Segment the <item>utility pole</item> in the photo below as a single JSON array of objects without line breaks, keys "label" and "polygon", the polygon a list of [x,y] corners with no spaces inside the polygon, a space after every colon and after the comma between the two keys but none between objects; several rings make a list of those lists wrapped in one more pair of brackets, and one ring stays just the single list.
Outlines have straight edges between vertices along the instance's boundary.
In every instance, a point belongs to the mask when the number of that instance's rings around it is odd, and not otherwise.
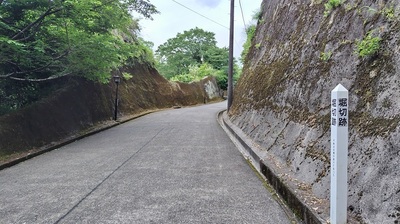
[{"label": "utility pole", "polygon": [[228,78],[228,106],[227,110],[229,111],[233,101],[233,63],[234,57],[233,59],[234,43],[234,6],[235,0],[231,0],[230,17],[230,28],[229,47],[229,59]]}]

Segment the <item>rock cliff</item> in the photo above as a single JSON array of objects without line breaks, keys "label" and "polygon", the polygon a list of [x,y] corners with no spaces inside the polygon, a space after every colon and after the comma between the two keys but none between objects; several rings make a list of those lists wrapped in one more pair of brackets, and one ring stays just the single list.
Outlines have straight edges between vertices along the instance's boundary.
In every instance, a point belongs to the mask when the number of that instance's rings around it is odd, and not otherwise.
[{"label": "rock cliff", "polygon": [[[112,122],[115,94],[115,83],[111,82],[106,85],[89,81],[79,78],[72,78],[63,81],[66,83],[65,87],[56,92],[52,95],[22,110],[0,117],[0,163],[2,157],[15,153],[22,153],[51,143],[55,143],[74,136],[79,136],[84,130],[103,122]],[[153,68],[145,64],[139,64],[133,67],[125,68],[121,71],[131,74],[132,78],[128,80],[123,79],[119,87],[119,117],[142,113],[148,111],[176,106],[185,106],[205,103],[219,98],[219,90],[215,78],[210,77],[197,82],[188,84],[170,82],[164,78]]]},{"label": "rock cliff", "polygon": [[280,169],[280,178],[294,189],[305,202],[325,220],[329,221],[330,153],[330,91],[340,83],[349,90],[350,104],[349,148],[348,166],[349,170],[348,213],[350,223],[400,223],[400,75],[400,4],[398,0],[347,0],[333,6],[333,0],[326,1],[310,0],[265,0],[262,4],[262,12],[252,44],[244,66],[243,74],[235,89],[233,105],[229,114],[231,121],[242,129],[255,143],[263,156]]}]

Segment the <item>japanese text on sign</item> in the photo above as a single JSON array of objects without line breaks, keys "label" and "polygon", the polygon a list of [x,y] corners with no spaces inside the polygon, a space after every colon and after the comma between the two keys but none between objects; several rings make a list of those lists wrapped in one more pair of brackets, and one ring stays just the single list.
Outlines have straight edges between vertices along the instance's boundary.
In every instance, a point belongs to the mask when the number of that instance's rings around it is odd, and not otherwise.
[{"label": "japanese text on sign", "polygon": [[332,99],[331,106],[331,119],[332,117],[331,124],[332,126],[347,127],[348,125],[348,99],[346,98],[340,98],[338,99]]}]

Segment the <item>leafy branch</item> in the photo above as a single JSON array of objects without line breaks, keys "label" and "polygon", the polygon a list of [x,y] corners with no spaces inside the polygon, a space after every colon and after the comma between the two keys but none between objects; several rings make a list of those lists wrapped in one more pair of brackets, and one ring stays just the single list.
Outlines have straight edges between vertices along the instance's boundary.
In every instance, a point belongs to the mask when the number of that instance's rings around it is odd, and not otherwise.
[{"label": "leafy branch", "polygon": [[5,29],[0,29],[0,79],[12,79],[22,81],[44,81],[71,74],[85,77],[89,79],[104,82],[109,79],[111,70],[123,65],[128,58],[138,56],[144,52],[134,52],[138,49],[137,38],[133,38],[135,32],[131,28],[138,29],[137,25],[130,25],[137,23],[129,14],[129,10],[135,10],[147,17],[159,11],[148,0],[97,0],[85,1],[63,0],[9,1],[0,0],[0,27]]},{"label": "leafy branch", "polygon": [[40,17],[30,24],[20,31],[10,39],[15,40],[17,40],[18,36],[19,37],[33,27],[38,25],[39,24],[48,16],[58,12],[62,10],[62,8],[55,9],[51,8],[50,8],[44,13],[40,16]]},{"label": "leafy branch", "polygon": [[[14,72],[9,73],[4,75],[0,75],[0,78],[9,78],[14,80],[23,81],[29,81],[33,82],[46,81],[72,74],[67,72],[62,74],[50,76],[49,78],[36,79],[28,78],[23,78],[17,77],[23,75],[30,74],[42,71],[50,67],[56,62],[62,58],[68,55],[68,52],[65,52],[57,57],[53,58],[53,60],[49,62],[49,63],[45,65],[31,70]],[[7,62],[10,64],[14,64],[16,67],[17,65],[16,64],[10,61]]]}]

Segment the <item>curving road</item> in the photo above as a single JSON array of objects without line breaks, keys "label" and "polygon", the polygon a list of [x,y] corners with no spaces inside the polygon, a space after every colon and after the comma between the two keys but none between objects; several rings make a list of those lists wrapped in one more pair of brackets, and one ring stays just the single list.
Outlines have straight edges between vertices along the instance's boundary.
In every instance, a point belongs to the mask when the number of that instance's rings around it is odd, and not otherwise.
[{"label": "curving road", "polygon": [[216,121],[216,113],[226,107],[226,102],[204,106],[163,111],[151,114],[81,140],[4,170],[0,171],[0,223],[151,223],[291,223],[281,206],[277,203]]}]

